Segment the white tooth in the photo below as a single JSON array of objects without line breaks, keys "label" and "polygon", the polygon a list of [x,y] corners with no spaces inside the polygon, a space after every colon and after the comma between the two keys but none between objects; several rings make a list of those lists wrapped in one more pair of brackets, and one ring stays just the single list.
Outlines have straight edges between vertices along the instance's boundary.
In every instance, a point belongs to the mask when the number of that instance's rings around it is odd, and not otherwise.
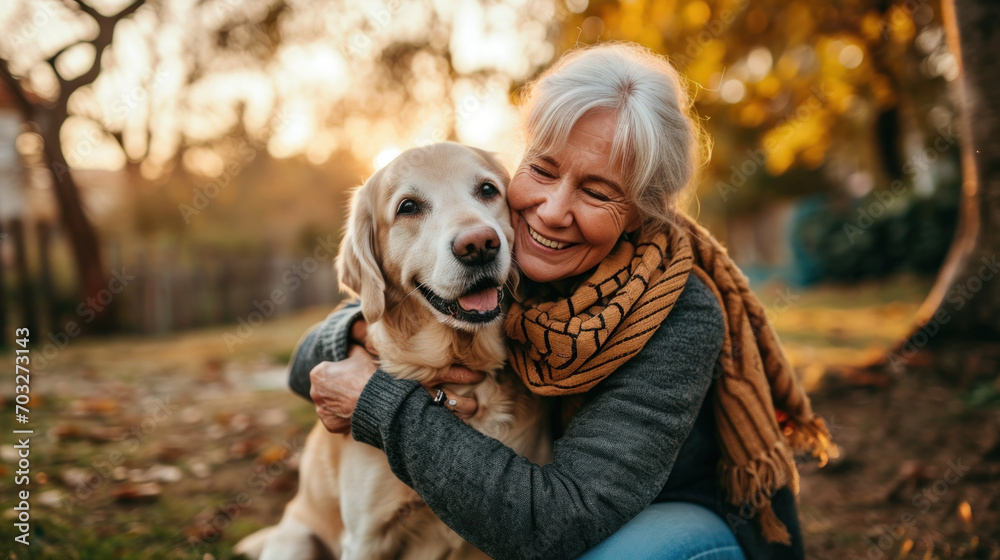
[{"label": "white tooth", "polygon": [[528,226],[529,232],[533,239],[534,239],[545,246],[556,249],[560,249],[565,247],[569,245],[568,243],[562,243],[547,239]]}]

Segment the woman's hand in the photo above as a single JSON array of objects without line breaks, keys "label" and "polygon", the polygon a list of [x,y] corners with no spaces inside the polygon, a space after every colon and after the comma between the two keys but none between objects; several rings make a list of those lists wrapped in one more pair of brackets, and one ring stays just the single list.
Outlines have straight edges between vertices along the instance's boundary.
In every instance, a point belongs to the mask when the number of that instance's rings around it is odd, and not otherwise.
[{"label": "woman's hand", "polygon": [[[321,362],[310,371],[311,388],[310,395],[316,407],[317,413],[327,430],[333,433],[349,434],[351,417],[365,385],[378,368],[375,357],[360,346],[352,345],[345,360],[337,362]],[[473,417],[478,409],[478,402],[474,395],[462,396],[440,386],[446,384],[477,384],[485,378],[484,374],[456,364],[442,375],[423,385],[433,397],[439,387],[446,393],[445,407],[454,412],[457,417],[464,419]],[[358,320],[355,325],[365,325],[364,321]]]},{"label": "woman's hand", "polygon": [[439,386],[446,384],[453,384],[472,385],[480,382],[486,377],[483,373],[458,365],[453,365],[447,372],[424,385],[432,396],[436,395],[438,387],[442,389],[446,395],[444,406],[455,413],[458,418],[465,419],[473,417],[478,409],[478,402],[474,394],[467,396],[461,396],[450,390]]},{"label": "woman's hand", "polygon": [[349,350],[347,359],[335,362],[329,361],[321,362],[310,371],[311,390],[310,395],[316,407],[317,413],[327,430],[333,433],[349,434],[351,417],[364,387],[378,368],[374,357],[360,346],[352,345]]}]

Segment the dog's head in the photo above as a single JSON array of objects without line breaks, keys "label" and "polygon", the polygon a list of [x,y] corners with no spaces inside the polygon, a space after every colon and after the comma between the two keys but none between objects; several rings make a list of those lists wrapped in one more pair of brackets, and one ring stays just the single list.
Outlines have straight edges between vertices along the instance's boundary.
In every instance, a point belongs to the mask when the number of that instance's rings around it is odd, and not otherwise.
[{"label": "dog's head", "polygon": [[486,152],[453,143],[441,143],[406,151],[376,173],[354,193],[350,216],[337,260],[340,286],[361,298],[363,315],[369,323],[379,321],[388,305],[398,304],[403,298],[419,298],[442,322],[459,329],[472,330],[499,318],[503,282],[514,277],[511,262],[512,229],[506,198],[509,175],[494,157]]}]

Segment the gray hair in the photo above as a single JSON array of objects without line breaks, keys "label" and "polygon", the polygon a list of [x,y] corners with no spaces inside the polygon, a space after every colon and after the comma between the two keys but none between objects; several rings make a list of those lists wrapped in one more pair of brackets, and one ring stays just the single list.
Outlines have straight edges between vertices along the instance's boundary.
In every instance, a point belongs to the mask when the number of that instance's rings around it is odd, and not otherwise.
[{"label": "gray hair", "polygon": [[527,142],[525,159],[559,151],[566,141],[572,128],[581,117],[596,110],[610,110],[617,115],[617,124],[611,148],[612,161],[624,169],[627,194],[639,209],[644,230],[664,231],[674,222],[679,201],[711,150],[699,124],[690,115],[693,101],[689,98],[685,81],[666,58],[636,44],[624,43],[604,43],[594,46],[575,49],[567,53],[527,87],[522,108],[522,127]]}]

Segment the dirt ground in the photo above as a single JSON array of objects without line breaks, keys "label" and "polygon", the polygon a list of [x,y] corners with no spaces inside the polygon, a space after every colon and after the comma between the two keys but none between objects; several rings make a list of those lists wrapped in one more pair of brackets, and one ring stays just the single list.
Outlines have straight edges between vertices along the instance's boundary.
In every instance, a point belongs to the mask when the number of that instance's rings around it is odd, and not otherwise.
[{"label": "dirt ground", "polygon": [[[268,321],[229,351],[225,335],[234,329],[216,328],[157,338],[122,337],[71,341],[45,368],[32,371],[29,424],[13,427],[13,383],[0,385],[0,409],[5,433],[0,450],[0,541],[4,559],[42,558],[81,559],[233,558],[230,548],[242,537],[277,520],[297,485],[297,453],[316,418],[312,405],[287,390],[285,366],[298,337],[328,311],[316,309]],[[856,363],[879,353],[904,332],[929,283],[925,279],[899,278],[859,287],[793,291],[771,286],[757,291],[769,309],[793,362],[810,388],[815,407],[828,421],[842,453],[821,469],[815,462],[803,463],[799,505],[809,559],[1000,558],[1000,385],[994,382],[958,386],[939,370],[912,370],[885,378],[843,377],[843,364]],[[10,430],[26,427],[35,431],[31,438],[31,547],[15,545],[14,448]],[[46,342],[32,341],[34,352],[43,352]],[[10,353],[0,357],[13,364]]]},{"label": "dirt ground", "polygon": [[1000,558],[1000,455],[996,387],[985,397],[952,388],[929,372],[912,372],[883,387],[858,388],[839,380],[830,383],[813,398],[814,405],[830,421],[832,433],[841,449],[841,457],[820,468],[814,463],[803,467],[800,500],[802,521],[808,558],[852,559],[931,558]]}]

